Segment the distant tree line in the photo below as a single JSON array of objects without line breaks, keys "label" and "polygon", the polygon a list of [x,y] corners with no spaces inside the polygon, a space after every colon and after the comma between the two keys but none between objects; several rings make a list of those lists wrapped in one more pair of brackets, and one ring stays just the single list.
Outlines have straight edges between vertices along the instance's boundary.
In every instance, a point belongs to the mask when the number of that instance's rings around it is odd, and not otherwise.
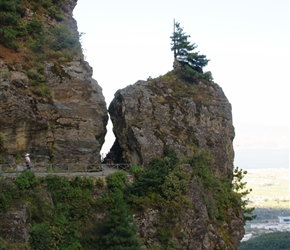
[{"label": "distant tree line", "polygon": [[248,241],[242,243],[239,249],[240,250],[250,250],[248,249],[263,250],[267,249],[276,250],[289,250],[290,248],[290,241],[289,232],[279,232],[275,233],[271,233],[265,234],[255,238],[251,239]]}]

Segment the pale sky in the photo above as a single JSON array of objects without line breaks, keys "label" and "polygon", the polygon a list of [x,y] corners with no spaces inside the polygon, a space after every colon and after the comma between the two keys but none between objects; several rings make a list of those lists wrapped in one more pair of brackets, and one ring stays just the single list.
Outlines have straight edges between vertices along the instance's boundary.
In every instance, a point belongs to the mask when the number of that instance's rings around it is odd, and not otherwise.
[{"label": "pale sky", "polygon": [[[93,68],[93,76],[102,88],[108,107],[116,91],[134,83],[139,80],[145,80],[150,76],[154,78],[164,74],[173,69],[173,54],[170,49],[170,39],[173,29],[173,19],[179,22],[185,33],[191,36],[190,41],[199,46],[196,50],[205,55],[211,60],[204,70],[211,71],[215,82],[221,86],[232,105],[233,121],[235,127],[236,135],[234,142],[235,156],[234,165],[244,169],[269,167],[276,168],[289,168],[289,44],[289,1],[285,0],[198,0],[150,0],[144,1],[122,0],[101,1],[89,0],[79,0],[74,12],[74,17],[77,21],[79,32],[84,32],[82,43],[86,59]],[[102,152],[107,153],[114,141],[111,124],[108,127],[108,134]]]}]

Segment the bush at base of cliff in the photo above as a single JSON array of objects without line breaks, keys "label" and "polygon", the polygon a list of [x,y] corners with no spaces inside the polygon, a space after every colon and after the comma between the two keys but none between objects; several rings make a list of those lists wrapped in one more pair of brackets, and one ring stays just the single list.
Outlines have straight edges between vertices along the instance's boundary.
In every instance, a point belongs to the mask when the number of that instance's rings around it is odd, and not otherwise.
[{"label": "bush at base of cliff", "polygon": [[50,229],[47,223],[40,223],[42,224],[38,224],[31,227],[30,232],[30,244],[32,248],[32,249],[45,250],[47,249],[50,244],[50,240],[51,236],[50,233]]},{"label": "bush at base of cliff", "polygon": [[20,190],[31,189],[38,185],[39,184],[39,180],[35,177],[35,174],[31,171],[26,171],[22,173],[17,177],[17,178],[15,182],[17,186]]},{"label": "bush at base of cliff", "polygon": [[[163,157],[153,159],[150,163],[148,167],[141,171],[138,171],[138,177],[133,184],[129,189],[129,193],[133,195],[141,196],[145,196],[150,193],[158,192],[161,186],[164,182],[167,176],[174,168],[179,160],[176,155],[174,151],[165,148]],[[136,166],[135,169],[139,169]]]},{"label": "bush at base of cliff", "polygon": [[46,203],[41,204],[41,207],[48,206],[46,210],[50,215],[50,217],[45,216],[37,216],[38,212],[34,209],[32,209],[32,226],[30,232],[30,244],[33,246],[42,246],[44,247],[38,249],[49,249],[44,246],[51,246],[51,248],[60,249],[71,249],[73,250],[82,249],[81,238],[81,232],[87,218],[91,217],[94,209],[94,202],[92,198],[92,191],[94,187],[92,179],[77,177],[71,181],[66,178],[50,175],[43,180],[43,184],[51,194],[52,202],[50,206]]},{"label": "bush at base of cliff", "polygon": [[[70,181],[66,178],[51,175],[36,181],[33,172],[27,171],[18,176],[15,182],[5,179],[0,181],[0,235],[2,236],[10,232],[17,235],[14,229],[15,225],[8,219],[15,214],[20,218],[18,220],[23,222],[17,225],[20,234],[19,238],[23,239],[22,232],[29,230],[28,225],[31,225],[29,233],[30,235],[29,243],[32,249],[73,249],[77,250],[82,248],[81,239],[87,220],[93,217],[93,212],[96,208],[92,195],[93,190],[98,188],[94,186],[92,179],[82,178],[76,178]],[[3,249],[7,249],[12,244],[28,244],[28,242],[18,241],[11,241],[9,237],[3,237]]]},{"label": "bush at base of cliff", "polygon": [[68,180],[68,179],[57,176],[47,176],[46,181],[48,190],[52,193],[53,202],[58,205],[55,208],[56,212],[55,215],[59,215],[64,216],[70,221],[77,221],[91,214],[93,202],[91,195],[91,190],[93,185],[92,180],[88,179],[83,180],[78,177],[71,181]]},{"label": "bush at base of cliff", "polygon": [[157,209],[159,211],[159,215],[155,225],[157,230],[157,234],[156,236],[163,247],[159,249],[175,249],[175,245],[173,238],[175,228],[175,224],[182,213],[184,211],[191,206],[191,202],[186,195],[189,186],[190,176],[182,167],[178,165],[179,160],[173,150],[166,149],[162,157],[153,159],[143,171],[138,172],[138,177],[130,187],[126,191],[126,198],[135,211],[144,211],[149,208]]},{"label": "bush at base of cliff", "polygon": [[0,180],[0,213],[4,212],[6,210],[10,207],[12,203],[15,198],[15,194],[16,190],[15,185],[4,180]]},{"label": "bush at base of cliff", "polygon": [[124,190],[125,186],[126,183],[125,183],[127,176],[127,175],[124,171],[120,171],[118,172],[117,172],[108,176],[107,177],[107,185],[110,191],[113,192],[117,190]]}]

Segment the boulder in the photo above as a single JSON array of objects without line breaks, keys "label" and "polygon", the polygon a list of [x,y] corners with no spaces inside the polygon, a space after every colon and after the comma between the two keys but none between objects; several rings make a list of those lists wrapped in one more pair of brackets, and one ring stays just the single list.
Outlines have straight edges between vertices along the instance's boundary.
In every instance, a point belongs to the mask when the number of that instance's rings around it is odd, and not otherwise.
[{"label": "boulder", "polygon": [[232,120],[231,105],[224,94],[222,90],[216,83],[209,81],[200,81],[194,82],[186,81],[173,72],[167,75],[147,81],[138,81],[134,85],[130,85],[123,89],[117,91],[114,98],[109,107],[109,111],[113,126],[113,130],[117,140],[112,148],[119,162],[129,162],[134,165],[142,165],[146,166],[152,158],[159,157],[163,154],[163,150],[168,147],[174,150],[180,158],[187,158],[192,156],[200,149],[206,150],[211,153],[213,160],[213,167],[222,176],[227,176],[232,170],[234,155],[233,145],[232,143],[235,135]]}]

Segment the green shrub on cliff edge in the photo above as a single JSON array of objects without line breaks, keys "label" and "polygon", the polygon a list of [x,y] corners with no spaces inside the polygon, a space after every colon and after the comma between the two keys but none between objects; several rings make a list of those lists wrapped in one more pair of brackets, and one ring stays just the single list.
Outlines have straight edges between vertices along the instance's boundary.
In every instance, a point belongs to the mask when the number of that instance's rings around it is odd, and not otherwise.
[{"label": "green shrub on cliff edge", "polygon": [[127,175],[124,171],[120,171],[118,172],[117,172],[108,176],[107,177],[107,185],[110,191],[113,192],[118,190],[122,190],[123,191],[125,187],[126,177],[127,179]]},{"label": "green shrub on cliff edge", "polygon": [[[242,181],[242,180],[247,172],[237,168],[233,169],[232,175],[227,178],[220,178],[214,175],[211,168],[211,159],[210,155],[206,152],[200,152],[194,156],[189,160],[189,164],[193,167],[193,175],[196,176],[202,185],[208,193],[208,196],[204,197],[204,200],[207,207],[209,213],[209,217],[214,220],[222,221],[226,220],[230,220],[227,215],[228,209],[232,209],[238,217],[240,212],[244,212],[244,221],[251,220],[256,217],[252,213],[255,208],[247,208],[247,200],[244,199],[245,196],[251,192],[251,189],[246,189],[246,183]],[[215,202],[211,202],[212,198],[214,198]]]},{"label": "green shrub on cliff edge", "polygon": [[19,5],[19,0],[0,0],[0,43],[4,45],[5,47],[10,48],[16,50],[19,46],[15,39],[16,39],[17,36],[19,32],[18,31],[19,21],[21,17],[21,16],[24,12],[22,8]]},{"label": "green shrub on cliff edge", "polygon": [[15,198],[15,187],[14,183],[10,183],[4,180],[5,179],[0,179],[0,213],[4,212],[5,211],[10,207],[12,203]]},{"label": "green shrub on cliff edge", "polygon": [[79,36],[76,35],[69,26],[63,24],[59,24],[52,30],[52,34],[54,38],[54,40],[50,45],[52,49],[57,51],[59,50],[68,49],[74,51],[81,51],[80,43],[79,40]]},{"label": "green shrub on cliff edge", "polygon": [[[67,1],[45,0],[0,0],[0,44],[11,50],[5,50],[3,55],[0,50],[0,56],[4,58],[10,58],[10,54],[17,58],[10,61],[11,66],[20,65],[23,70],[37,71],[38,75],[29,75],[30,82],[29,87],[33,97],[47,103],[51,102],[52,98],[50,88],[47,84],[44,72],[39,72],[38,68],[40,63],[44,68],[45,62],[56,64],[61,63],[63,64],[76,59],[82,58],[82,50],[80,40],[82,34],[78,33],[73,23],[68,19],[69,5],[74,4]],[[20,54],[15,54],[16,50]]]},{"label": "green shrub on cliff edge", "polygon": [[130,194],[135,195],[140,197],[145,196],[151,193],[158,192],[165,180],[167,175],[171,172],[176,165],[178,161],[178,159],[174,151],[165,148],[163,157],[153,159],[150,163],[148,167],[138,173],[138,179],[134,181],[133,185],[129,189]]},{"label": "green shrub on cliff edge", "polygon": [[153,159],[146,168],[138,173],[138,177],[134,182],[126,191],[126,198],[132,206],[134,210],[141,211],[149,208],[158,209],[159,211],[156,223],[157,231],[157,237],[162,245],[162,249],[176,249],[172,239],[174,234],[175,227],[174,226],[182,212],[191,206],[191,202],[186,195],[189,186],[190,176],[183,168],[178,165],[179,160],[176,155],[175,152],[169,149],[165,149],[162,157]]},{"label": "green shrub on cliff edge", "polygon": [[[198,181],[205,191],[203,196],[210,220],[218,226],[224,221],[230,222],[232,218],[229,214],[229,210],[235,212],[237,217],[240,217],[241,213],[249,211],[245,208],[246,202],[242,200],[243,196],[249,191],[237,192],[244,188],[244,184],[242,181],[245,172],[241,170],[235,169],[232,177],[226,178],[219,178],[212,170],[212,160],[210,154],[204,151],[198,152],[191,158],[184,163],[189,163],[192,169],[190,175],[187,168],[178,164],[178,160],[173,151],[167,150],[161,158],[153,159],[145,169],[138,174],[138,178],[134,182],[127,190],[127,200],[136,211],[141,211],[151,208],[159,211],[156,223],[157,233],[157,238],[162,245],[163,249],[175,249],[173,237],[178,237],[177,228],[179,219],[185,211],[194,205],[187,195],[190,181],[194,178]],[[221,226],[221,234],[224,235],[224,240],[230,247],[230,243],[227,235],[223,233],[223,229]],[[232,178],[234,178],[234,183],[230,183]],[[249,220],[252,217],[244,217]]]},{"label": "green shrub on cliff edge", "polygon": [[81,178],[77,177],[71,181],[66,178],[50,175],[43,180],[43,183],[51,194],[53,205],[50,212],[51,213],[50,220],[46,218],[36,217],[32,225],[30,235],[30,244],[36,247],[35,249],[43,249],[38,247],[39,246],[56,249],[82,249],[81,242],[81,229],[85,221],[89,217],[91,217],[94,209],[94,202],[92,198],[93,182],[91,179]]},{"label": "green shrub on cliff edge", "polygon": [[47,250],[50,245],[51,236],[50,229],[49,225],[45,222],[43,223],[37,224],[32,226],[30,230],[30,244],[32,249],[43,250]]},{"label": "green shrub on cliff edge", "polygon": [[38,185],[39,184],[39,180],[35,177],[35,174],[31,171],[26,171],[22,173],[16,178],[15,182],[17,186],[20,190],[25,190],[32,189]]},{"label": "green shrub on cliff edge", "polygon": [[[61,57],[63,62],[70,61],[74,58],[82,56],[82,50],[80,40],[82,33],[80,34],[73,29],[74,25],[69,22],[64,22],[65,17],[67,16],[69,3],[65,1],[44,0],[38,1],[34,0],[30,1],[26,0],[0,0],[0,44],[6,47],[22,53],[22,63],[25,68],[32,68],[33,66],[38,60],[43,61],[57,60]],[[56,21],[52,26],[52,21]]]}]

